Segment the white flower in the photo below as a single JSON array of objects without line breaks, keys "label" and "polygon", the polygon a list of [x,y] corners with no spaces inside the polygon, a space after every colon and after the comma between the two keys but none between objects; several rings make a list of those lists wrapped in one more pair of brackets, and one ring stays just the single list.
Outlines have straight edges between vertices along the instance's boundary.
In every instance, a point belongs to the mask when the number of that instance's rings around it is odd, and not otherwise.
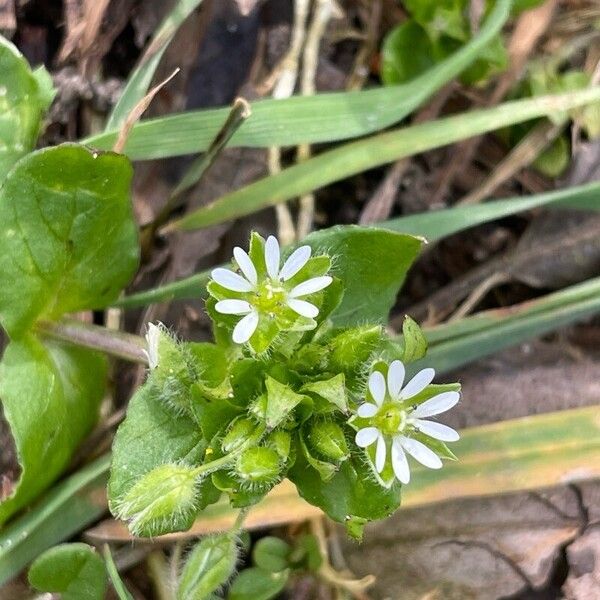
[{"label": "white flower", "polygon": [[147,350],[142,350],[147,359],[151,370],[155,369],[158,365],[159,359],[159,350],[160,328],[156,325],[150,322],[147,327],[147,332],[145,337],[147,344]]},{"label": "white flower", "polygon": [[242,275],[225,268],[218,268],[212,271],[212,279],[222,287],[234,292],[248,293],[247,299],[224,299],[216,303],[215,308],[221,314],[244,315],[234,328],[232,336],[234,342],[240,344],[247,342],[257,329],[261,315],[272,318],[282,306],[287,306],[300,316],[314,319],[320,311],[315,305],[299,298],[318,292],[331,284],[333,278],[327,275],[312,278],[298,284],[290,289],[286,283],[298,273],[307,263],[311,256],[311,246],[303,246],[295,250],[280,268],[280,247],[276,238],[270,235],[265,243],[264,258],[267,272],[265,277],[259,281],[257,270],[249,255],[240,247],[234,248],[234,257]]},{"label": "white flower", "polygon": [[458,441],[460,435],[453,429],[440,423],[425,419],[445,412],[456,405],[459,400],[459,393],[454,391],[442,392],[416,406],[410,405],[410,400],[423,391],[433,380],[435,373],[434,369],[428,368],[421,370],[403,387],[405,376],[405,367],[401,361],[395,360],[388,366],[387,383],[382,373],[378,371],[371,373],[368,382],[368,389],[375,403],[365,402],[357,409],[357,415],[362,418],[371,420],[371,425],[361,429],[356,433],[355,442],[360,447],[365,448],[376,442],[375,467],[378,473],[382,472],[385,466],[387,455],[387,440],[391,441],[391,461],[394,474],[404,485],[410,481],[410,472],[406,452],[426,467],[437,469],[442,468],[442,462],[438,455],[424,444],[410,436],[417,431],[435,439],[446,442]]}]

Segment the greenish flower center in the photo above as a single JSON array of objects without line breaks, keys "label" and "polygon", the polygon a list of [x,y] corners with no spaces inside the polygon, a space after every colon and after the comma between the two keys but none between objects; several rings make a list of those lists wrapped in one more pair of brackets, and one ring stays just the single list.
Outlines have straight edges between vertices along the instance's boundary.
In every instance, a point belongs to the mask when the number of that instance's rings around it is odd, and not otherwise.
[{"label": "greenish flower center", "polygon": [[378,413],[373,419],[373,425],[378,428],[381,433],[385,435],[392,436],[404,430],[407,420],[407,412],[399,403],[393,402],[386,402],[381,408]]},{"label": "greenish flower center", "polygon": [[268,277],[260,283],[252,301],[253,306],[261,313],[272,314],[280,310],[285,305],[286,297],[286,291],[279,282],[274,281]]}]

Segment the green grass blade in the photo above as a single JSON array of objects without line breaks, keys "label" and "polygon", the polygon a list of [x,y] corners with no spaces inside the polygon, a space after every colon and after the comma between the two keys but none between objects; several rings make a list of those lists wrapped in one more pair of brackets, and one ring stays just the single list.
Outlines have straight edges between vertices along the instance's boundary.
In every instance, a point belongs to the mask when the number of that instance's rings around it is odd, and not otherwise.
[{"label": "green grass blade", "polygon": [[187,230],[205,227],[253,213],[261,209],[302,195],[363,171],[409,156],[511,125],[558,112],[565,111],[600,100],[600,86],[565,94],[508,102],[492,108],[472,111],[462,114],[419,124],[377,135],[336,148],[230,193],[171,224],[169,230]]},{"label": "green grass blade", "polygon": [[[301,143],[313,143],[347,139],[372,133],[398,122],[416,108],[445,84],[455,78],[479,56],[481,52],[498,33],[508,18],[511,4],[510,0],[499,0],[478,34],[467,44],[447,59],[406,85],[389,87],[381,87],[364,91],[321,94],[310,97],[294,97],[283,100],[263,100],[252,104],[252,116],[234,136],[230,145],[262,147],[295,145]],[[217,109],[195,111],[156,119],[144,120],[134,126],[124,151],[133,161],[196,153],[206,150],[230,112],[228,106]],[[118,101],[118,119],[112,114],[109,123],[111,131],[88,138],[83,142],[99,149],[112,149],[119,129],[115,124],[127,114],[124,102]],[[133,85],[130,80],[126,92]]]},{"label": "green grass blade", "polygon": [[[178,0],[175,6],[165,18],[155,33],[149,45],[139,63],[129,77],[123,92],[108,118],[105,129],[109,131],[118,130],[134,107],[146,94],[159,63],[166,49],[184,20],[199,6],[202,0]],[[116,132],[112,141],[106,149],[111,149],[116,139]]]},{"label": "green grass blade", "polygon": [[451,499],[519,491],[562,484],[571,481],[600,477],[600,405],[543,414],[466,429],[461,432],[461,440],[452,444],[452,449],[459,458],[458,462],[446,463],[441,471],[435,471],[416,465],[410,484],[403,489],[403,506],[413,506]]},{"label": "green grass blade", "polygon": [[[599,277],[532,301],[506,308],[490,310],[458,321],[426,330],[426,335],[430,344],[430,349],[424,362],[433,367],[440,373],[446,372],[488,355],[596,314],[600,311],[600,277]],[[415,369],[419,366],[416,362]]]},{"label": "green grass blade", "polygon": [[423,236],[429,241],[436,241],[446,236],[471,227],[545,205],[558,204],[564,207],[600,210],[600,181],[583,185],[544,193],[525,198],[519,197],[495,201],[473,206],[458,206],[452,208],[416,214],[392,219],[376,224],[377,226],[403,233]]},{"label": "green grass blade", "polygon": [[69,538],[102,515],[107,509],[103,494],[107,481],[110,456],[106,455],[99,458],[51,489],[33,508],[4,528],[0,536],[0,586],[18,574],[23,567],[45,550]]}]

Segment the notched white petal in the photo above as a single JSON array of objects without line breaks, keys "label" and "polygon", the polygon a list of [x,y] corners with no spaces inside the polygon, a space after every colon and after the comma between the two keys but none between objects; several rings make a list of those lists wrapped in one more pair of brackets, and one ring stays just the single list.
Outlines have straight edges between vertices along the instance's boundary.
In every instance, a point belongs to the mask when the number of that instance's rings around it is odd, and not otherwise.
[{"label": "notched white petal", "polygon": [[408,484],[410,480],[410,470],[407,458],[405,454],[400,441],[398,438],[394,438],[392,445],[391,452],[392,465],[395,476],[402,484]]},{"label": "notched white petal", "polygon": [[433,416],[445,412],[455,406],[458,402],[460,398],[460,394],[455,391],[450,391],[446,392],[443,392],[435,396],[418,406],[411,415],[416,418],[423,418]]},{"label": "notched white petal", "polygon": [[380,473],[383,471],[385,465],[386,455],[386,443],[384,438],[381,434],[377,439],[376,454],[376,460],[375,464],[377,472]]},{"label": "notched white petal", "polygon": [[333,280],[331,276],[320,276],[308,280],[299,284],[293,288],[289,294],[291,298],[299,297],[318,292],[330,285]]},{"label": "notched white petal", "polygon": [[273,279],[277,279],[279,275],[280,259],[280,249],[278,240],[273,236],[269,236],[266,241],[265,246],[265,262],[268,275]]},{"label": "notched white petal", "polygon": [[368,383],[368,387],[371,394],[377,405],[381,406],[385,397],[386,391],[386,386],[384,377],[382,373],[378,371],[374,371],[369,377]]},{"label": "notched white petal", "polygon": [[310,246],[302,246],[294,251],[285,262],[279,274],[280,279],[287,281],[297,274],[306,264],[310,258],[312,250]]},{"label": "notched white petal", "polygon": [[442,467],[442,462],[438,455],[422,443],[417,440],[404,436],[399,436],[402,447],[416,460],[425,466],[432,469],[438,469]]},{"label": "notched white petal", "polygon": [[401,388],[404,382],[405,374],[405,368],[403,364],[400,360],[394,360],[389,366],[387,380],[389,393],[392,398],[397,399],[399,398]]},{"label": "notched white petal", "polygon": [[446,442],[451,442],[458,441],[460,437],[459,433],[452,428],[443,424],[427,420],[417,419],[415,422],[415,426],[424,434],[435,439]]},{"label": "notched white petal", "polygon": [[246,301],[235,299],[225,299],[227,300],[222,300],[216,303],[215,308],[216,311],[222,314],[244,315],[250,313],[252,310],[252,306]]},{"label": "notched white petal", "polygon": [[374,404],[370,403],[364,403],[357,409],[357,415],[362,418],[368,418],[372,417],[376,415],[378,411],[378,407]]},{"label": "notched white petal", "polygon": [[309,318],[313,318],[317,317],[319,313],[319,309],[314,305],[308,302],[297,299],[291,298],[287,300],[287,305],[293,310],[300,315]]},{"label": "notched white petal", "polygon": [[146,337],[147,346],[147,350],[143,350],[143,352],[147,358],[150,369],[155,369],[159,363],[159,351],[160,329],[156,324],[148,323]]},{"label": "notched white petal", "polygon": [[380,436],[379,430],[375,427],[368,427],[359,430],[355,437],[355,442],[359,447],[364,448],[374,443],[376,439]]},{"label": "notched white petal", "polygon": [[211,276],[214,281],[223,287],[229,290],[239,292],[249,292],[255,288],[248,280],[236,273],[228,269],[222,268],[217,268],[212,271]]},{"label": "notched white petal", "polygon": [[247,253],[243,249],[239,247],[235,247],[233,251],[234,257],[240,269],[248,281],[256,287],[258,279],[256,269],[252,261]]},{"label": "notched white petal", "polygon": [[253,311],[245,316],[238,322],[233,331],[232,338],[235,344],[244,344],[249,340],[255,331],[258,325],[259,317],[257,312]]},{"label": "notched white petal", "polygon": [[404,399],[408,399],[413,397],[422,391],[432,382],[435,375],[434,369],[430,368],[426,368],[417,373],[407,384],[401,392],[401,397]]}]

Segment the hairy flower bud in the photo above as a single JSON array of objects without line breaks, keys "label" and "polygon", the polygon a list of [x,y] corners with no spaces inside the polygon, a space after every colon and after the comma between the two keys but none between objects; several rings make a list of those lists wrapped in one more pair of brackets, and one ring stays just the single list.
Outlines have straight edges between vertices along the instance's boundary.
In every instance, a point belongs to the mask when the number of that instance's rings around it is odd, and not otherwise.
[{"label": "hairy flower bud", "polygon": [[280,456],[274,448],[260,446],[250,448],[244,451],[238,458],[236,465],[236,470],[240,478],[247,481],[255,483],[272,483],[280,477],[281,465]]},{"label": "hairy flower bud", "polygon": [[337,462],[345,461],[349,456],[349,449],[342,429],[337,423],[330,421],[315,421],[310,427],[308,437],[310,445],[320,454],[325,458]]}]

